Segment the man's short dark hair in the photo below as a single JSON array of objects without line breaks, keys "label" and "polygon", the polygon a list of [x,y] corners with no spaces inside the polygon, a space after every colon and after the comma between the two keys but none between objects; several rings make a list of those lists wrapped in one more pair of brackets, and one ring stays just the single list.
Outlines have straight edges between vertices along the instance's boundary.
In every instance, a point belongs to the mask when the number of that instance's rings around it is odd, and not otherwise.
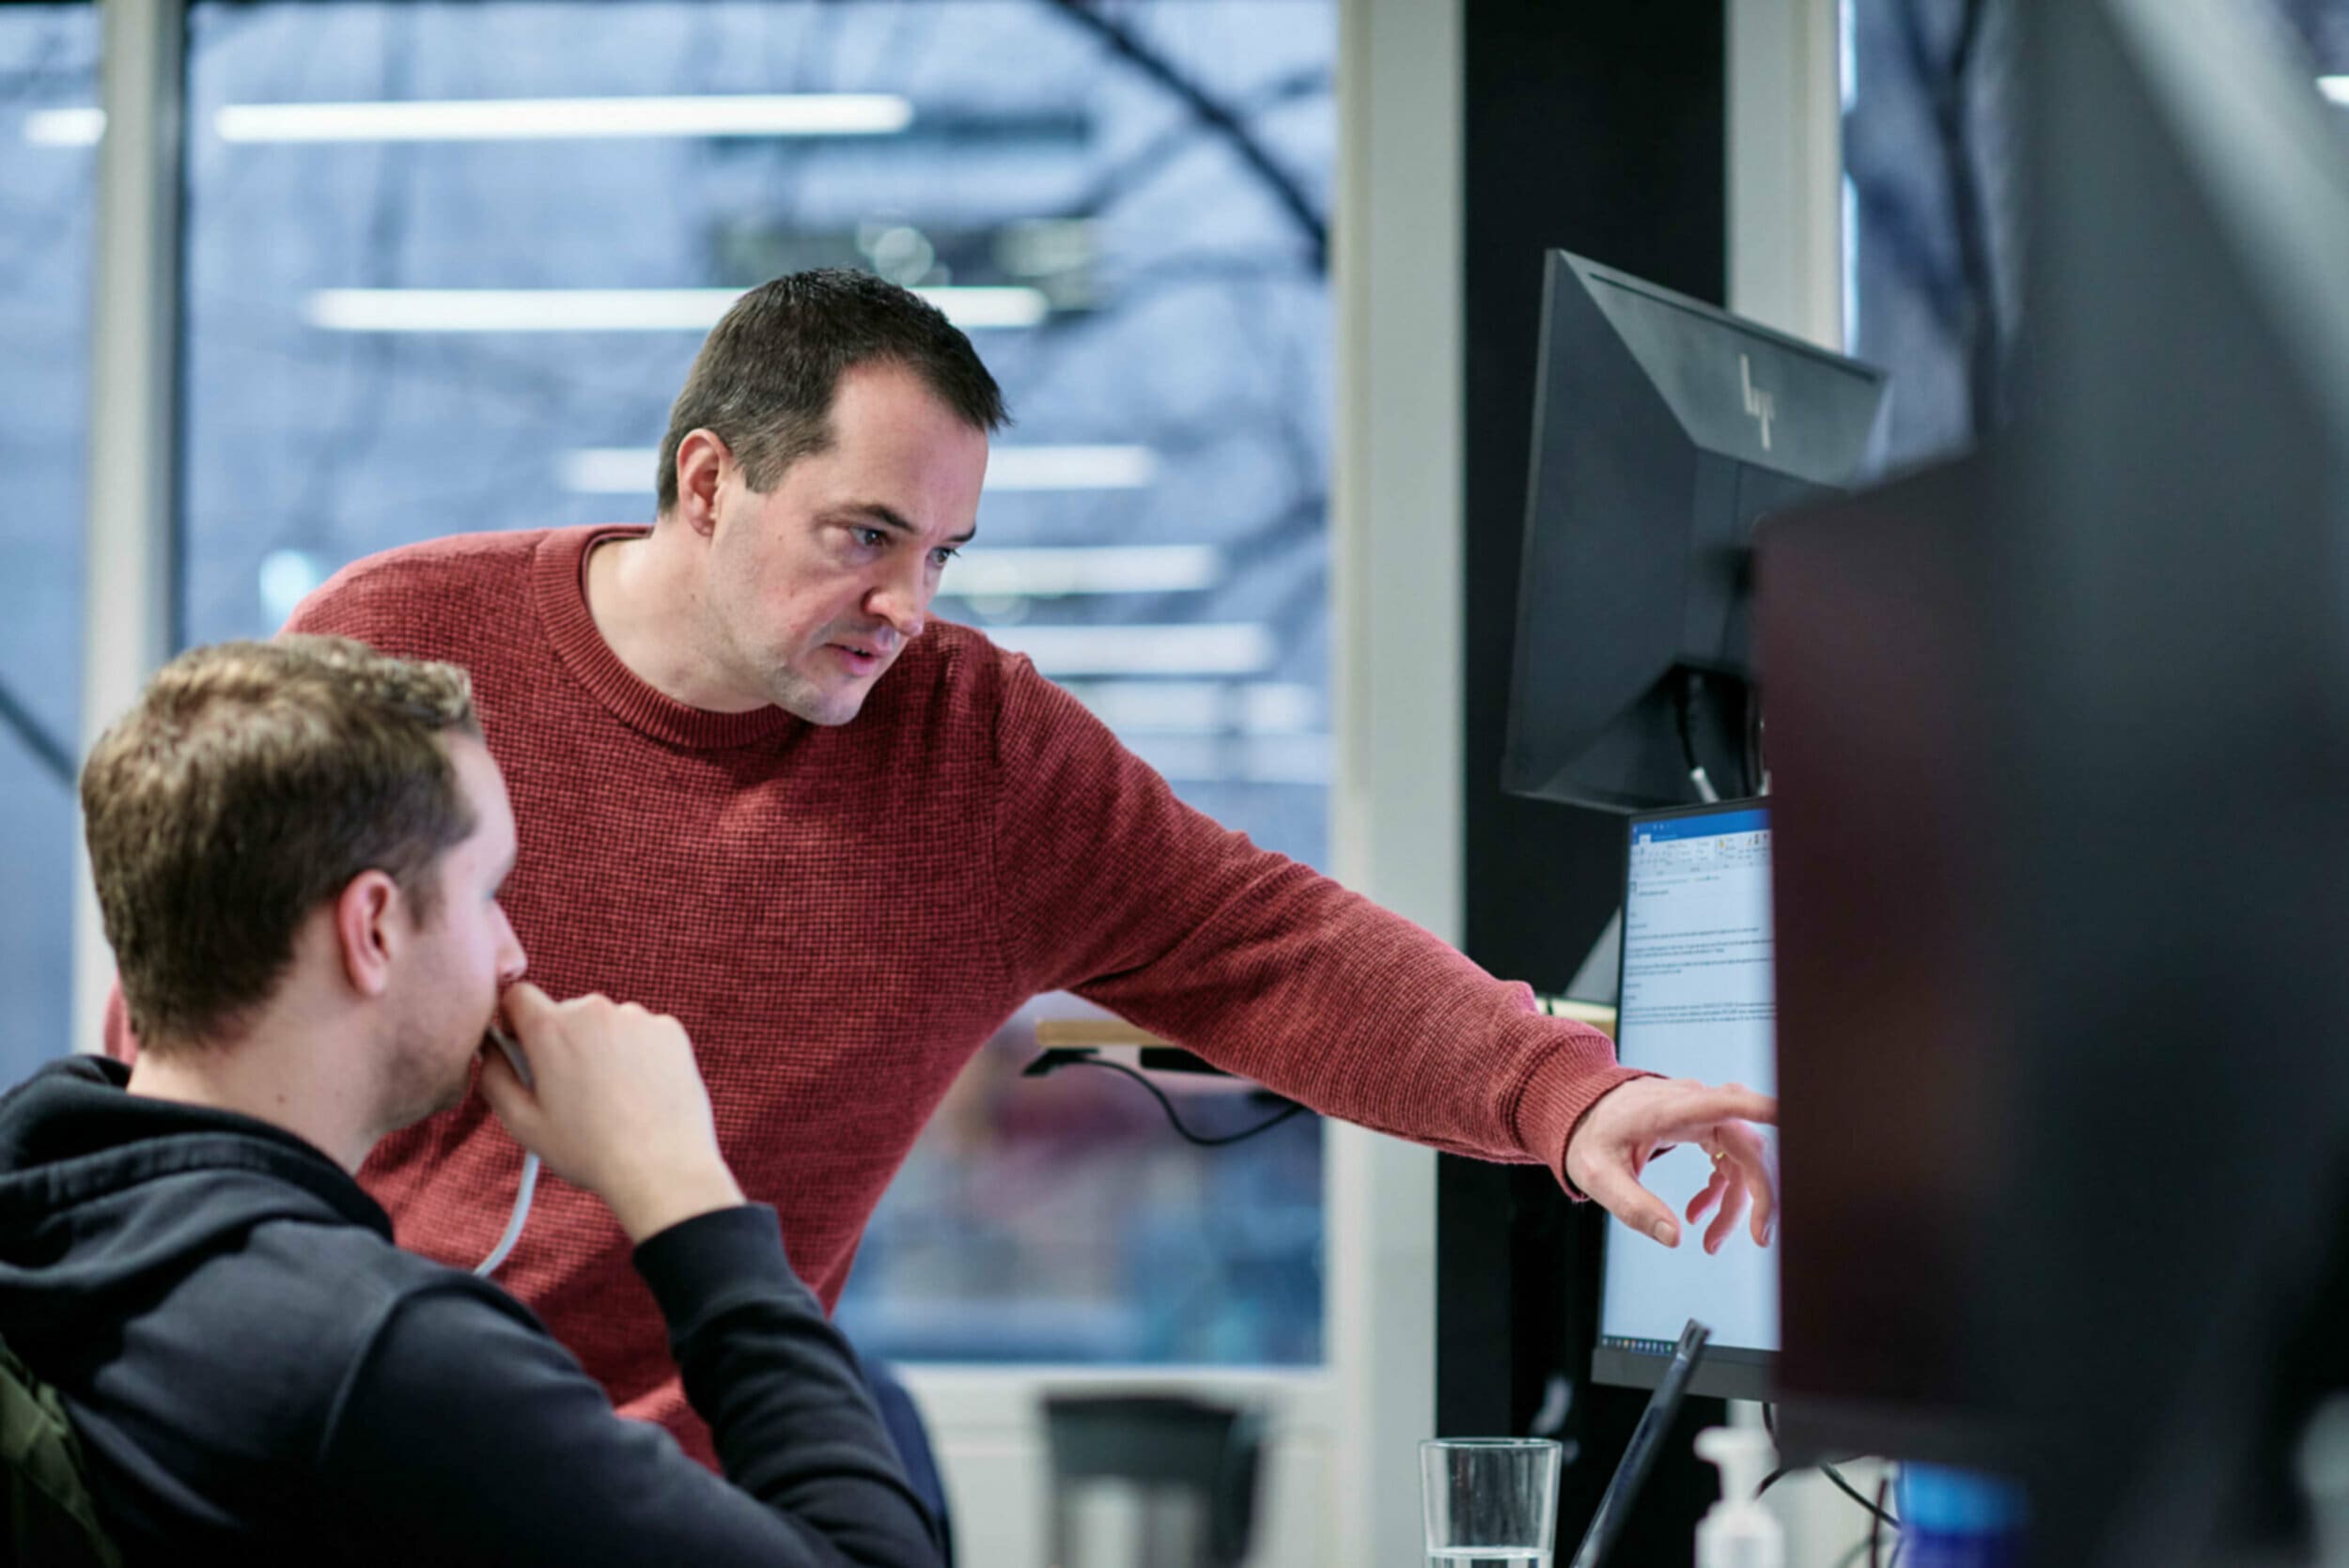
[{"label": "man's short dark hair", "polygon": [[845,370],[869,363],[894,363],[913,371],[948,408],[973,428],[991,433],[1007,421],[1000,390],[966,336],[941,311],[910,290],[861,271],[821,269],[783,275],[750,290],[732,305],[707,338],[675,403],[659,458],[658,509],[665,517],[678,502],[677,455],[684,437],[705,427],[725,442],[754,491],[770,491],[793,461],[826,449],[832,441],[830,417],[838,381]]},{"label": "man's short dark hair", "polygon": [[158,672],[135,706],[97,742],[81,775],[81,794],[94,880],[132,1027],[145,1049],[166,1050],[221,1035],[269,997],[292,961],[296,933],[310,912],[367,869],[392,876],[426,921],[438,907],[440,855],[474,831],[443,737],[479,734],[466,672],[452,665],[398,660],[340,637],[286,636],[272,643],[234,642],[189,650]]}]

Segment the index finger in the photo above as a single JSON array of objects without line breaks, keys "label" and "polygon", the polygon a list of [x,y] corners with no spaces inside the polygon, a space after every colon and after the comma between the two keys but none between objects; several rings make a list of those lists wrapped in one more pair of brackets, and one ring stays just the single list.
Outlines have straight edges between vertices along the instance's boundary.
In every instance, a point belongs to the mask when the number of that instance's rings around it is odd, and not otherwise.
[{"label": "index finger", "polygon": [[1656,1106],[1657,1123],[1647,1130],[1660,1141],[1688,1141],[1717,1123],[1741,1121],[1776,1125],[1778,1102],[1772,1097],[1735,1084],[1692,1090]]},{"label": "index finger", "polygon": [[1751,1233],[1756,1245],[1767,1245],[1775,1225],[1777,1203],[1775,1166],[1768,1146],[1760,1134],[1742,1123],[1731,1122],[1715,1128],[1715,1137],[1730,1162],[1737,1167],[1753,1203]]},{"label": "index finger", "polygon": [[509,1020],[519,1032],[551,1013],[555,1004],[544,991],[528,980],[518,980],[503,992],[502,1004]]}]

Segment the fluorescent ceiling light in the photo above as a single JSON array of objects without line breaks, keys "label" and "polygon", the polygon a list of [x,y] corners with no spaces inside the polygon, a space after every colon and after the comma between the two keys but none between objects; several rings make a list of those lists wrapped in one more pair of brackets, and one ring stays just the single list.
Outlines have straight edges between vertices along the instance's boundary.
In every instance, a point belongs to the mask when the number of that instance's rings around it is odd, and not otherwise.
[{"label": "fluorescent ceiling light", "polygon": [[902,133],[913,120],[912,105],[901,96],[872,94],[810,94],[485,100],[243,104],[224,107],[214,123],[221,139],[234,143],[309,143],[870,135]]},{"label": "fluorescent ceiling light", "polygon": [[266,554],[258,567],[257,582],[265,624],[273,627],[283,626],[290,617],[295,608],[331,574],[320,557],[309,551],[281,549]]},{"label": "fluorescent ceiling light", "polygon": [[2326,98],[2340,103],[2349,103],[2349,75],[2330,75],[2318,78],[2318,85]]},{"label": "fluorescent ceiling light", "polygon": [[[985,489],[988,492],[1106,490],[1145,488],[1156,481],[1158,456],[1150,447],[1125,445],[1037,445],[996,447],[990,455]],[[650,490],[659,451],[654,446],[578,448],[563,454],[558,460],[560,482],[568,492],[585,494],[632,494]],[[957,568],[977,564],[967,557]]]},{"label": "fluorescent ceiling light", "polygon": [[[906,132],[915,116],[911,103],[901,96],[877,94],[804,94],[232,104],[219,111],[213,124],[223,141],[246,144],[286,144],[884,135]],[[105,120],[102,108],[43,111],[26,116],[25,138],[37,146],[86,146],[101,140]]]},{"label": "fluorescent ceiling light", "polygon": [[1330,738],[1325,735],[1252,737],[1242,739],[1142,735],[1131,738],[1128,748],[1170,782],[1291,784],[1326,787],[1330,781]]},{"label": "fluorescent ceiling light", "polygon": [[1276,650],[1268,630],[1263,624],[1204,624],[1075,627],[1003,626],[988,628],[988,636],[1004,649],[1028,655],[1046,675],[1252,674],[1271,664]]},{"label": "fluorescent ceiling light", "polygon": [[1011,549],[973,549],[948,566],[941,592],[966,598],[1126,593],[1193,591],[1212,587],[1221,575],[1221,555],[1215,547],[1201,545]]},{"label": "fluorescent ceiling light", "polygon": [[1070,683],[1068,691],[1100,720],[1121,735],[1291,735],[1318,733],[1319,698],[1310,687],[1293,683],[1185,680],[1107,680]]},{"label": "fluorescent ceiling light", "polygon": [[104,111],[98,107],[44,110],[25,116],[23,132],[25,142],[35,146],[56,147],[79,147],[95,146],[101,140],[105,122]]},{"label": "fluorescent ceiling light", "polygon": [[1241,748],[1240,779],[1246,783],[1327,785],[1330,780],[1330,737],[1325,734],[1252,737]]},{"label": "fluorescent ceiling light", "polygon": [[992,491],[1042,491],[1145,489],[1156,481],[1158,456],[1151,448],[1136,445],[1000,446],[991,452],[985,488]]},{"label": "fluorescent ceiling light", "polygon": [[[729,288],[645,289],[322,289],[309,294],[303,311],[309,325],[326,330],[380,333],[708,332],[742,291]],[[947,287],[913,289],[964,331],[1034,326],[1049,313],[1049,302],[1039,289],[1013,287]]]},{"label": "fluorescent ceiling light", "polygon": [[618,494],[649,495],[654,491],[659,448],[647,447],[604,447],[574,449],[561,454],[557,465],[561,487],[568,492],[577,494]]}]

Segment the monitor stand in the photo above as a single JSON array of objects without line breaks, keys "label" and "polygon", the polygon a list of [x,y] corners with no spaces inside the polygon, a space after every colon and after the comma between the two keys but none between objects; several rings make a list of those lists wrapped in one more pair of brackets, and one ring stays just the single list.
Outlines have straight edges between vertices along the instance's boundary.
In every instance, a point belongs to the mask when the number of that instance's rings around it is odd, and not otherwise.
[{"label": "monitor stand", "polygon": [[1612,914],[1566,986],[1565,996],[1571,1000],[1614,1006],[1619,1002],[1620,958],[1622,929],[1622,911],[1620,908]]}]

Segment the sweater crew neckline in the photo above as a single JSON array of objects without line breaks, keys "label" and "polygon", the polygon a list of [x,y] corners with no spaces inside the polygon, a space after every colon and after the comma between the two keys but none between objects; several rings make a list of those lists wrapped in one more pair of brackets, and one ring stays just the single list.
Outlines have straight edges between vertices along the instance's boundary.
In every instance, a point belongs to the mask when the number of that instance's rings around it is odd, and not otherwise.
[{"label": "sweater crew neckline", "polygon": [[586,599],[584,574],[588,552],[605,541],[644,536],[650,531],[641,526],[566,528],[548,531],[534,552],[532,575],[535,607],[547,636],[564,665],[599,703],[627,725],[665,743],[690,749],[713,750],[742,746],[783,733],[800,721],[775,705],[736,713],[710,712],[680,703],[650,686],[627,666],[601,637]]}]

